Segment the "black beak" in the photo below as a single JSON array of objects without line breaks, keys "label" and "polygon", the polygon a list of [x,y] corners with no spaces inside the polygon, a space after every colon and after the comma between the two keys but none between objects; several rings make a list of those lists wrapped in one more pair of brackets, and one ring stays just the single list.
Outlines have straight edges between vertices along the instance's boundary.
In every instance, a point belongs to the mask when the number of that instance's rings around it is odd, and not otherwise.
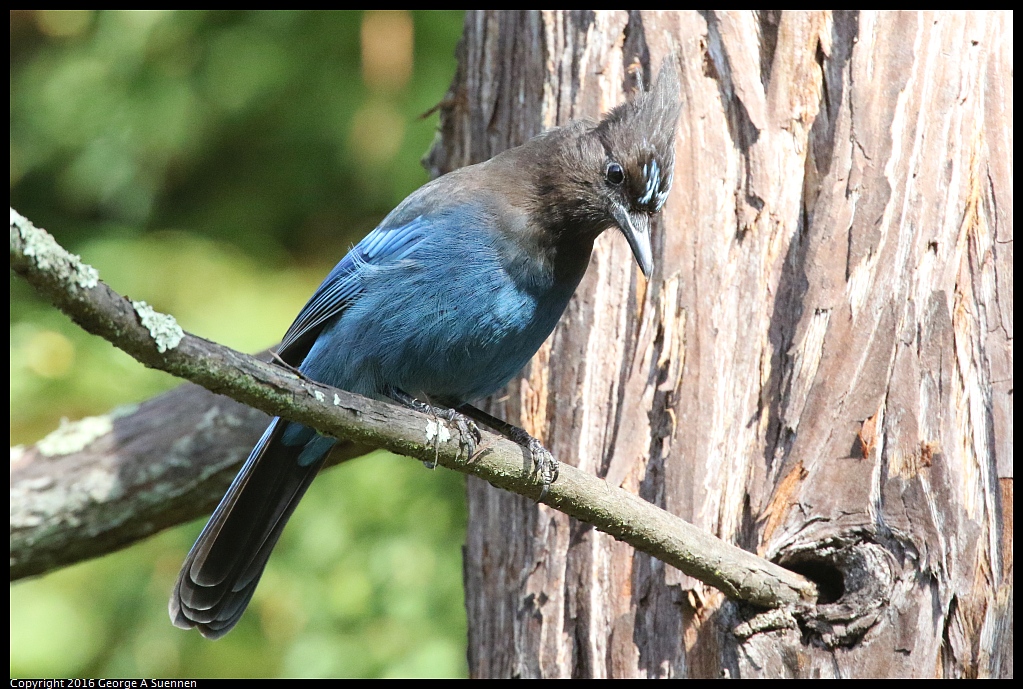
[{"label": "black beak", "polygon": [[616,203],[612,205],[612,214],[618,226],[625,236],[633,252],[640,269],[645,277],[649,278],[653,268],[652,252],[650,236],[650,218],[646,213],[631,213],[623,206]]}]

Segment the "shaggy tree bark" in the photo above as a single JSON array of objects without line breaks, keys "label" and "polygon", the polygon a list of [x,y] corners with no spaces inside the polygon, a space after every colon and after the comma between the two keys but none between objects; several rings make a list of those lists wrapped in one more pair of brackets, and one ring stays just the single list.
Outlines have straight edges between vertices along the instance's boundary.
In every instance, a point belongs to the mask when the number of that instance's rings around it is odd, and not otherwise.
[{"label": "shaggy tree bark", "polygon": [[587,276],[555,334],[518,381],[489,403],[491,411],[522,424],[561,457],[748,549],[803,572],[818,582],[826,597],[806,621],[755,611],[563,514],[470,478],[465,574],[473,676],[619,677],[1012,676],[1012,14],[592,12],[470,12],[457,73],[443,116],[443,141],[430,158],[436,173],[484,159],[549,127],[607,110],[650,79],[665,54],[676,54],[684,98],[673,191],[654,234],[657,269],[648,283],[638,276],[623,238],[606,233],[598,243]]}]

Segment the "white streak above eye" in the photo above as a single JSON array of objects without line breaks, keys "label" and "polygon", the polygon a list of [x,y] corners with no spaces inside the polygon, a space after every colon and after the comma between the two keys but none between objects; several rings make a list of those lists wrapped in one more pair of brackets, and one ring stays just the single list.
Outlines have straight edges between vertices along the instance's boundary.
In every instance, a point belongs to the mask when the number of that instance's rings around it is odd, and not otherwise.
[{"label": "white streak above eye", "polygon": [[645,187],[643,196],[638,199],[639,203],[646,205],[651,203],[654,199],[661,181],[659,163],[655,160],[651,160],[648,164],[644,164],[643,169],[643,174],[645,182]]}]

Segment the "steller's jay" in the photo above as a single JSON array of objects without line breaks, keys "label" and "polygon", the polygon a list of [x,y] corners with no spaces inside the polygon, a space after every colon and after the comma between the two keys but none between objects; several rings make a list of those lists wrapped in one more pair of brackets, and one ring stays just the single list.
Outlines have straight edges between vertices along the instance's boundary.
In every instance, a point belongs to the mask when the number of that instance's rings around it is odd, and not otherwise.
[{"label": "steller's jay", "polygon": [[[680,110],[678,76],[667,60],[653,89],[615,108],[598,123],[578,121],[546,132],[483,163],[457,170],[428,183],[409,196],[337,264],[296,318],[279,347],[278,357],[308,378],[371,397],[387,398],[445,415],[464,429],[475,426],[453,408],[504,433],[530,451],[546,489],[556,477],[557,465],[549,453],[529,434],[468,405],[499,390],[522,368],[552,331],[587,268],[594,240],[606,228],[622,230],[644,275],[652,271],[649,219],[663,207],[673,179],[675,126]],[[172,621],[181,628],[197,627],[206,638],[220,638],[236,624],[250,600],[272,550],[287,521],[335,442],[310,428],[278,417],[271,421],[184,562],[168,608]],[[434,402],[449,408],[445,412],[428,405]]]}]

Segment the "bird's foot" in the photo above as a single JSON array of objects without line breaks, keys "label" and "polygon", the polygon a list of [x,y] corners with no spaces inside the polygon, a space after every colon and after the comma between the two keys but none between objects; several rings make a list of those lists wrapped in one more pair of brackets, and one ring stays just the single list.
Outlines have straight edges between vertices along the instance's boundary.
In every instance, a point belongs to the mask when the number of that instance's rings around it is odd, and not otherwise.
[{"label": "bird's foot", "polygon": [[462,404],[459,409],[473,418],[489,426],[525,449],[529,451],[534,468],[534,473],[540,480],[542,488],[538,501],[542,500],[547,494],[553,482],[557,480],[559,472],[559,464],[557,460],[542,444],[539,440],[522,428],[511,424],[468,404]]},{"label": "bird's foot", "polygon": [[482,435],[477,425],[473,420],[458,412],[452,409],[442,410],[442,417],[455,424],[459,432],[459,439],[460,449],[464,449],[466,458],[471,458],[482,441]]},{"label": "bird's foot", "polygon": [[529,435],[528,448],[531,454],[535,469],[536,474],[540,480],[542,485],[542,489],[538,501],[542,500],[547,494],[552,483],[557,479],[559,472],[559,464],[556,458],[535,438]]},{"label": "bird's foot", "polygon": [[[467,457],[471,458],[482,441],[482,435],[476,423],[466,416],[450,408],[438,407],[422,402],[401,391],[392,391],[392,397],[406,406],[439,419],[443,419],[452,423],[459,432],[459,449],[465,451]],[[435,458],[431,461],[424,461],[425,466],[432,469],[436,467],[441,435],[438,433],[433,436],[435,453]]]},{"label": "bird's foot", "polygon": [[542,500],[547,494],[550,487],[557,478],[559,473],[559,461],[542,444],[539,440],[523,429],[508,424],[507,434],[510,439],[529,450],[534,467],[534,473],[540,480],[542,488],[538,501]]}]

